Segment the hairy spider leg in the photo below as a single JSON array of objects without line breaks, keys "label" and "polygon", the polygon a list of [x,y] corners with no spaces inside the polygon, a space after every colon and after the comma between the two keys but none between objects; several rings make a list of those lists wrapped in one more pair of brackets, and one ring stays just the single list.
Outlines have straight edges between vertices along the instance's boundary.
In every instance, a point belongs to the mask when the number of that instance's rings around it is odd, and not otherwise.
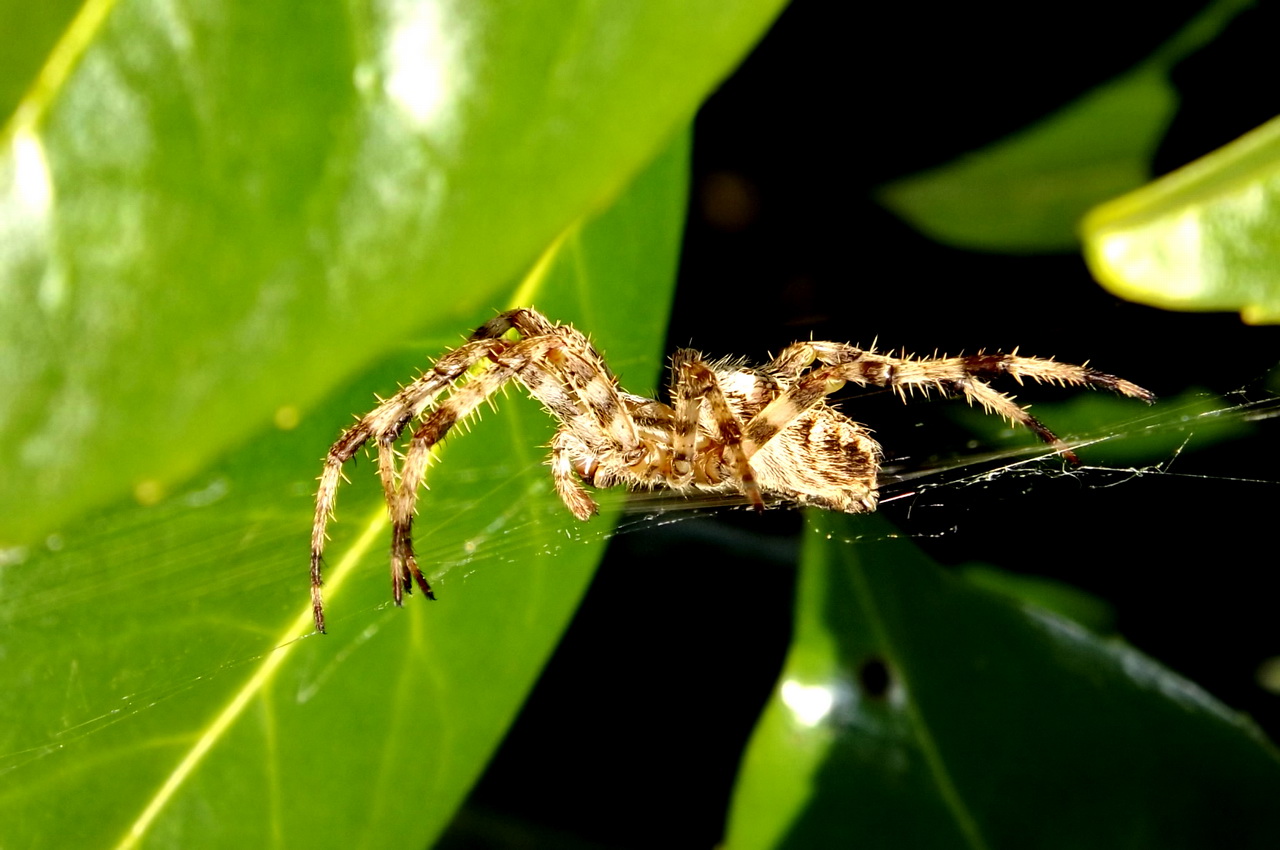
[{"label": "hairy spider leg", "polygon": [[342,476],[342,468],[369,439],[377,436],[378,456],[378,471],[385,497],[390,505],[396,491],[395,443],[409,422],[416,418],[446,389],[476,363],[505,347],[505,343],[492,339],[471,341],[443,357],[428,371],[362,418],[342,435],[329,450],[320,479],[311,542],[311,572],[313,613],[317,631],[324,633],[322,590],[322,566],[327,522],[333,516],[336,503],[336,492]]},{"label": "hairy spider leg", "polygon": [[894,379],[900,381],[918,377],[958,380],[968,377],[1009,375],[1021,385],[1027,379],[1050,384],[1098,387],[1151,403],[1157,399],[1153,393],[1129,381],[1088,367],[1046,358],[1022,356],[1015,353],[980,353],[952,357],[923,359],[882,356],[846,344],[827,342],[810,343],[818,360],[831,366],[860,359],[879,360],[902,374]]},{"label": "hairy spider leg", "polygon": [[517,308],[500,313],[478,327],[472,334],[470,339],[499,338],[508,331],[514,329],[518,331],[522,337],[527,337],[556,334],[557,329],[565,326],[556,324],[539,313],[527,308]]},{"label": "hairy spider leg", "polygon": [[[1051,430],[1014,401],[1013,397],[993,389],[979,377],[1008,375],[1021,385],[1026,379],[1049,384],[1097,387],[1152,403],[1156,399],[1153,393],[1126,380],[1083,366],[1042,358],[1020,356],[1016,354],[978,352],[978,354],[926,360],[886,357],[862,352],[862,362],[880,360],[887,376],[877,383],[891,388],[905,398],[907,390],[918,387],[926,392],[931,389],[962,396],[971,405],[977,402],[986,412],[999,414],[1012,424],[1025,426],[1044,442],[1055,447],[1061,455],[1073,464],[1079,464],[1079,458]],[[840,343],[814,343],[815,353],[820,361],[834,366],[852,361],[860,350]]]},{"label": "hairy spider leg", "polygon": [[[671,390],[676,416],[672,470],[677,475],[676,484],[685,484],[692,480],[696,461],[702,461],[706,472],[712,472],[713,454],[721,450],[740,484],[741,491],[758,512],[764,510],[764,501],[743,444],[743,424],[727,400],[715,374],[696,351],[684,349],[674,354],[672,362],[674,385]],[[700,457],[695,447],[703,402],[710,408],[711,418],[718,430],[713,441]]]},{"label": "hairy spider leg", "polygon": [[637,427],[621,397],[614,378],[604,367],[602,358],[585,337],[573,330],[572,343],[552,353],[549,358],[557,373],[566,379],[566,383],[579,399],[581,404],[610,438],[618,449],[634,462],[643,458],[644,453]]},{"label": "hairy spider leg", "polygon": [[584,521],[598,513],[599,508],[581,482],[585,479],[590,481],[594,471],[594,466],[588,468],[580,475],[573,461],[572,450],[582,442],[562,428],[556,434],[552,442],[551,468],[553,481],[557,494],[565,505],[577,519]]},{"label": "hairy spider leg", "polygon": [[998,353],[923,360],[878,355],[841,343],[817,342],[790,346],[770,366],[781,362],[784,369],[803,360],[803,348],[809,348],[824,366],[800,376],[793,385],[749,422],[746,429],[747,452],[754,453],[804,412],[846,382],[890,388],[904,398],[915,389],[963,396],[968,403],[980,405],[986,412],[998,414],[1013,424],[1026,427],[1072,462],[1079,463],[1074,453],[1055,434],[1009,396],[992,389],[979,375],[1010,375],[1021,384],[1025,378],[1039,382],[1101,387],[1151,403],[1155,395],[1132,383],[1089,368],[1045,359]]},{"label": "hairy spider leg", "polygon": [[[643,455],[632,423],[612,381],[595,372],[575,347],[579,340],[568,341],[560,333],[549,333],[508,343],[506,350],[490,354],[491,366],[457,388],[428,414],[412,437],[402,468],[398,487],[391,502],[392,524],[392,570],[393,594],[397,605],[401,605],[404,591],[410,591],[414,581],[431,597],[430,587],[417,566],[412,544],[413,513],[433,446],[445,437],[449,430],[512,379],[519,380],[529,392],[561,421],[562,433],[584,414],[584,407],[605,427],[621,418],[628,427],[616,427],[634,442],[629,446],[620,441],[617,447],[625,455]],[[580,486],[565,495],[565,437],[553,442],[553,472],[557,465],[556,450],[559,445],[561,477],[557,481],[557,492],[570,510],[581,519],[589,518],[597,508]]]},{"label": "hairy spider leg", "polygon": [[[553,336],[564,340],[564,347],[551,354],[549,365],[555,367],[555,376],[571,387],[583,405],[624,451],[634,453],[639,449],[640,442],[635,423],[628,414],[620,396],[616,379],[605,360],[586,336],[570,325],[555,323],[530,308],[517,308],[499,314],[482,325],[472,335],[472,339],[499,337],[514,328],[525,340],[537,336]],[[552,410],[563,423],[575,418],[568,412]]]},{"label": "hairy spider leg", "polygon": [[[612,444],[607,446],[626,464],[642,461],[645,455],[632,405],[625,401],[603,359],[585,336],[568,326],[553,326],[550,332],[565,341],[563,347],[550,352],[542,369],[527,368],[518,376],[531,395],[542,402],[561,424],[552,442],[551,466],[553,481],[558,496],[575,517],[585,521],[598,512],[598,506],[580,482],[594,483],[598,455],[602,447],[593,435],[603,432]],[[592,457],[581,470],[575,466],[575,448],[578,455]],[[582,420],[589,416],[598,427],[586,427]]]},{"label": "hairy spider leg", "polygon": [[[442,439],[454,425],[468,416],[529,364],[531,351],[544,355],[548,350],[563,344],[557,337],[543,336],[505,344],[504,349],[490,354],[491,365],[454,390],[427,415],[413,435],[401,469],[400,480],[389,501],[392,525],[391,570],[394,600],[398,607],[415,582],[429,598],[434,598],[427,581],[418,568],[411,538],[413,513],[426,472],[432,447]],[[564,407],[564,401],[556,405]]]},{"label": "hairy spider leg", "polygon": [[[525,373],[527,389],[563,422],[574,421],[585,408],[630,451],[638,450],[638,436],[622,405],[607,366],[586,338],[571,327],[553,324],[539,314],[523,309],[505,312],[477,328],[466,343],[441,358],[432,369],[357,422],[330,450],[321,478],[312,537],[312,603],[317,631],[324,632],[322,592],[322,556],[327,522],[333,514],[342,467],[370,438],[377,437],[379,474],[388,506],[398,504],[404,488],[397,484],[403,473],[396,470],[395,444],[408,423],[419,416],[445,391],[481,360],[496,360],[501,354],[520,343],[500,339],[508,330],[556,341],[547,345],[548,351],[564,346],[582,353],[566,355],[550,365],[567,367],[555,376],[544,370],[530,370]],[[417,568],[407,528],[398,549],[393,530],[392,571],[396,602],[400,605],[404,590],[416,582],[428,598],[435,598],[428,584]],[[556,487],[568,507],[580,518],[589,518],[596,508],[580,486],[576,488],[581,498],[565,490],[562,480]],[[592,508],[583,516],[583,498]]]}]

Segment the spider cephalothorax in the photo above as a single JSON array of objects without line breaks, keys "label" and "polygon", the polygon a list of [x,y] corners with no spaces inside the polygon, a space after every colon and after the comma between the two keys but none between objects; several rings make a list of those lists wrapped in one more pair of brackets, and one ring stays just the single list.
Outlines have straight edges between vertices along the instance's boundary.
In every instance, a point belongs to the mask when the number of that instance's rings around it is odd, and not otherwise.
[{"label": "spider cephalothorax", "polygon": [[[904,397],[912,390],[956,395],[1028,428],[1070,458],[1070,450],[1012,398],[991,388],[982,377],[1008,375],[1016,380],[1101,387],[1150,402],[1155,396],[1138,385],[1083,366],[1002,353],[926,358],[894,357],[834,342],[793,343],[770,362],[756,367],[733,361],[705,362],[697,352],[683,349],[674,356],[668,403],[624,392],[591,342],[572,326],[554,323],[533,309],[517,309],[499,315],[476,330],[464,344],[444,355],[430,370],[356,422],[329,450],[319,486],[311,544],[312,600],[317,630],[324,632],[321,567],[326,524],[333,511],[342,467],[369,439],[377,439],[379,473],[392,520],[391,568],[394,600],[398,606],[415,581],[425,595],[435,598],[415,559],[410,535],[414,509],[433,445],[510,380],[518,381],[560,424],[551,444],[550,466],[557,494],[577,518],[586,520],[598,510],[586,487],[666,488],[678,491],[739,492],[758,509],[771,500],[855,513],[875,510],[881,450],[867,429],[826,404],[826,397],[847,382],[891,388]],[[398,467],[395,443],[413,420],[421,420]]]}]

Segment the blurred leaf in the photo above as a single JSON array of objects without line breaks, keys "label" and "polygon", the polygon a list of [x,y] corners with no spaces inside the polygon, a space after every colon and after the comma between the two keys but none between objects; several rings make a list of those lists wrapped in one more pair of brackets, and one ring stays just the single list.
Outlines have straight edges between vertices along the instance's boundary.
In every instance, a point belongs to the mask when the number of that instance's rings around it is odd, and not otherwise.
[{"label": "blurred leaf", "polygon": [[34,4],[6,20],[4,41],[25,46],[0,65],[9,111],[0,140],[0,400],[0,542],[24,543],[130,491],[149,502],[279,416],[292,417],[426,325],[457,330],[501,302],[512,280],[576,219],[607,204],[691,117],[702,98],[731,70],[781,7],[781,0],[656,0],[586,5],[488,0],[381,0],[361,5],[228,3],[171,5],[122,0],[83,4],[68,24],[66,6]]},{"label": "blurred leaf", "polygon": [[1242,0],[1218,0],[1133,70],[1093,90],[1048,118],[980,150],[965,155],[951,163],[892,182],[878,190],[878,201],[935,241],[967,249],[1000,252],[1074,252],[1078,244],[1077,225],[1085,212],[1099,201],[1141,185],[1150,178],[1150,161],[1177,107],[1177,95],[1168,81],[1170,67],[1214,38],[1233,17],[1251,4]]},{"label": "blurred leaf", "polygon": [[[608,537],[617,502],[588,524],[577,524],[555,497],[543,461],[554,423],[520,392],[498,401],[498,411],[448,443],[421,503],[416,539],[440,602],[411,598],[402,611],[389,605],[385,509],[373,464],[360,463],[341,490],[326,579],[330,635],[310,637],[307,550],[315,481],[323,451],[355,413],[366,410],[492,313],[483,307],[457,325],[447,318],[331,396],[292,431],[260,426],[253,440],[202,472],[191,486],[151,507],[125,504],[31,547],[1,550],[0,644],[0,847],[424,847],[446,826],[506,730],[578,604]],[[647,393],[657,384],[685,210],[688,140],[682,136],[600,219],[569,230],[507,302],[536,303],[549,314],[590,330],[627,387]]]},{"label": "blurred leaf", "polygon": [[[1120,642],[1102,640],[1069,621],[982,590],[937,569],[910,542],[889,532],[881,519],[814,513],[804,555],[794,643],[779,685],[748,748],[734,798],[728,844],[738,850],[759,847],[861,846],[865,847],[1124,848],[1275,847],[1280,839],[1273,803],[1280,792],[1280,759],[1253,725],[1196,687]],[[879,543],[850,541],[878,529]]]},{"label": "blurred leaf", "polygon": [[1276,274],[1280,259],[1280,121],[1276,119],[1218,150],[1130,194],[1091,210],[1083,225],[1087,259],[1096,278],[1119,297],[1167,309],[1190,310],[1238,310],[1245,321],[1252,324],[1280,323],[1280,281]]},{"label": "blurred leaf", "polygon": [[967,249],[1000,252],[1031,252],[1074,251],[1078,243],[1077,225],[1091,205],[1139,185],[1149,178],[1149,162],[1176,108],[1176,97],[1162,72],[1144,68],[1102,86],[1037,124],[945,165],[903,178],[879,189],[877,200],[915,228],[937,242]]},{"label": "blurred leaf", "polygon": [[968,582],[989,591],[1006,595],[1015,601],[1036,607],[1077,623],[1095,634],[1107,635],[1115,629],[1115,612],[1112,606],[1103,599],[1071,585],[1041,576],[1020,574],[978,563],[964,565],[959,571]]}]

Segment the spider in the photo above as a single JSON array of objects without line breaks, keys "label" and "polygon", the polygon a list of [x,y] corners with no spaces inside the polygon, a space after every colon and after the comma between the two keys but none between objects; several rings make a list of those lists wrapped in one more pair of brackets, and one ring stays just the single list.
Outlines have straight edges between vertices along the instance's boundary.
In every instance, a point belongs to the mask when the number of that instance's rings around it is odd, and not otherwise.
[{"label": "spider", "polygon": [[[676,491],[738,492],[759,511],[771,500],[852,513],[876,510],[881,449],[869,430],[828,405],[825,398],[848,382],[890,388],[903,397],[915,390],[959,396],[1030,430],[1074,463],[1074,454],[1050,431],[1009,396],[992,389],[983,378],[1007,374],[1017,380],[1099,387],[1152,403],[1154,394],[1128,381],[1082,366],[1015,354],[987,353],[955,357],[895,357],[841,343],[817,341],[794,343],[761,367],[734,360],[706,362],[698,352],[686,349],[674,354],[668,404],[625,392],[586,336],[570,325],[553,322],[532,308],[506,311],[480,326],[465,343],[442,356],[431,369],[365,415],[330,447],[320,479],[311,542],[312,602],[316,631],[325,632],[322,596],[322,552],[344,464],[369,440],[376,439],[379,473],[393,526],[390,559],[393,597],[398,607],[415,582],[427,598],[436,598],[414,559],[411,525],[432,446],[509,381],[518,381],[558,422],[549,460],[556,493],[574,516],[585,521],[598,511],[586,487],[666,488]],[[404,429],[420,419],[401,462],[395,447]]]}]

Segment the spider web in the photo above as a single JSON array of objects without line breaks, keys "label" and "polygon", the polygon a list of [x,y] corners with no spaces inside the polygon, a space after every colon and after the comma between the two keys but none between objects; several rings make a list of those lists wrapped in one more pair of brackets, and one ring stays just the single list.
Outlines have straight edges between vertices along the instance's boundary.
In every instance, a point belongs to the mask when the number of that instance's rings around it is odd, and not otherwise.
[{"label": "spider web", "polygon": [[[1023,494],[1030,495],[1037,480],[1069,479],[1091,489],[1116,487],[1137,478],[1160,476],[1242,485],[1280,485],[1280,471],[1269,465],[1254,466],[1255,475],[1183,470],[1182,457],[1227,440],[1269,443],[1271,437],[1259,430],[1280,417],[1280,398],[1265,389],[1266,380],[1262,380],[1222,396],[1206,392],[1190,392],[1104,426],[1062,438],[1063,444],[1080,455],[1083,461],[1076,466],[1063,459],[1060,450],[1041,443],[1026,443],[1027,434],[1019,429],[1006,428],[998,440],[971,440],[965,450],[945,456],[887,458],[880,469],[880,509],[908,499],[917,506],[956,498],[957,491],[1018,483]],[[749,509],[746,499],[735,493],[678,495],[662,490],[600,495],[603,501],[622,500],[629,515],[612,533],[639,533],[649,524],[678,522],[692,515],[710,515],[724,508]],[[1146,460],[1132,465],[1090,462],[1096,455],[1122,455]],[[789,507],[775,501],[770,509]],[[1135,405],[1119,401],[1128,410]]]},{"label": "spider web", "polygon": [[[1012,432],[944,458],[889,458],[881,472],[882,510],[913,519],[947,504],[981,515],[987,508],[972,508],[971,493],[997,490],[1000,499],[1035,501],[1042,487],[1063,481],[1086,491],[1119,490],[1137,481],[1180,481],[1229,489],[1242,502],[1258,499],[1257,487],[1273,488],[1280,483],[1272,449],[1280,400],[1259,382],[1221,397],[1201,393],[1168,400],[1106,426],[1063,439],[1084,458],[1080,466],[1069,465],[1051,449],[1039,444],[1006,445],[1021,438]],[[597,494],[604,508],[621,507],[625,513],[615,527],[574,522],[559,512],[529,516],[516,509],[521,496],[506,489],[511,470],[497,463],[490,468],[451,471],[453,475],[488,482],[484,497],[475,504],[443,506],[446,511],[490,510],[492,519],[481,532],[460,540],[439,534],[422,542],[422,561],[437,564],[433,582],[447,595],[450,583],[464,580],[492,563],[517,563],[528,559],[535,544],[543,555],[587,542],[648,533],[698,519],[749,510],[742,499],[732,496],[676,497],[667,492],[627,493],[615,491]],[[221,663],[200,672],[180,667],[156,670],[154,676],[113,703],[77,713],[77,719],[64,725],[54,724],[46,740],[0,754],[0,776],[55,753],[73,743],[198,689],[212,680],[260,665],[275,650],[311,636],[302,636],[274,647],[271,652],[229,653]],[[360,624],[360,638],[346,656],[375,636],[398,613],[388,599],[347,613],[347,625]],[[217,478],[202,482],[176,501],[175,511],[197,509],[219,502],[226,484]],[[205,589],[217,583],[297,582],[282,566],[278,576],[199,573],[194,581]],[[1224,468],[1217,456],[1196,464],[1192,459],[1226,443],[1237,449],[1231,455],[1267,458],[1247,472]],[[33,616],[65,595],[91,592],[84,588],[60,588],[8,600],[9,604],[31,610]],[[920,539],[953,538],[959,526],[949,517],[942,527],[909,528],[902,533]],[[30,552],[14,549],[0,551],[0,567],[22,566]],[[1097,463],[1093,455],[1115,452],[1148,459],[1133,463]],[[561,529],[552,539],[530,544],[530,531],[548,522]],[[312,679],[312,691],[318,691],[332,671],[321,670]],[[45,541],[51,552],[64,545],[58,534]],[[940,405],[918,407],[933,416]],[[855,543],[868,538],[857,537],[842,542]]]}]

